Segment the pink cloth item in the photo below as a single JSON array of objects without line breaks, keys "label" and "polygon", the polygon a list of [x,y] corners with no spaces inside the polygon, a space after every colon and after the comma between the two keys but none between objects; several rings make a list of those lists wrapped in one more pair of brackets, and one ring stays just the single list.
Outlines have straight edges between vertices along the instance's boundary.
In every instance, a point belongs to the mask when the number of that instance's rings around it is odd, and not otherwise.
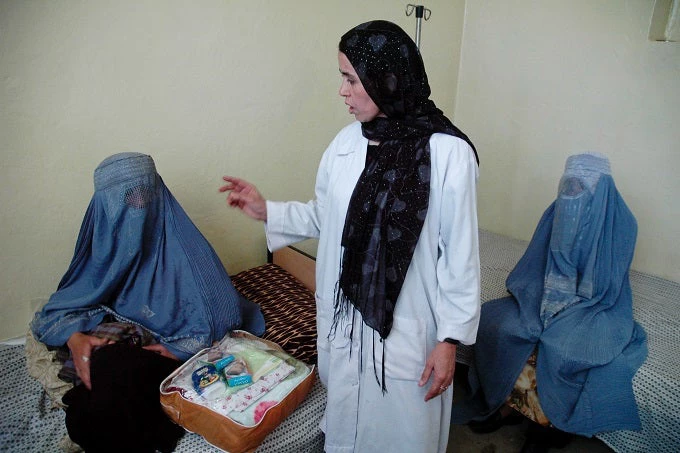
[{"label": "pink cloth item", "polygon": [[279,403],[276,401],[263,401],[258,404],[255,409],[254,414],[254,419],[255,423],[259,423],[262,419],[266,413],[268,409],[277,405]]}]

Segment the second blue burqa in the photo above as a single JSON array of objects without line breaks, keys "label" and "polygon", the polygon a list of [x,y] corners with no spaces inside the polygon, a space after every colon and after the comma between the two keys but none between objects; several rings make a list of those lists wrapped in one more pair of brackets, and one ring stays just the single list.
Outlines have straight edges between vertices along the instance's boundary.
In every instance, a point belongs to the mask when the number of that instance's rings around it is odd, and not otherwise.
[{"label": "second blue burqa", "polygon": [[544,213],[524,255],[507,278],[506,285],[511,296],[483,304],[474,362],[469,374],[474,397],[453,406],[453,423],[486,418],[505,402],[531,353],[537,348],[536,381],[540,404],[545,414],[554,426],[564,431],[590,436],[603,431],[640,428],[636,403],[632,389],[632,378],[647,355],[646,333],[633,319],[629,268],[633,257],[637,228],[636,221],[617,190],[606,157],[595,154],[582,154],[569,157],[560,185],[558,197]]}]

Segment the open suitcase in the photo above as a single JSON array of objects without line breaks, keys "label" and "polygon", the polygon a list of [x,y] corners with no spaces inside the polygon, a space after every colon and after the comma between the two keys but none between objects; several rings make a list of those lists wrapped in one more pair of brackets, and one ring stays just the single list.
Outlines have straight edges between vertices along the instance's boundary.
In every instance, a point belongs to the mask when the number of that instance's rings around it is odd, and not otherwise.
[{"label": "open suitcase", "polygon": [[[165,379],[160,386],[161,404],[168,417],[187,430],[201,435],[211,444],[230,453],[242,453],[254,451],[269,433],[273,430],[302,403],[315,381],[315,368],[291,356],[276,344],[243,331],[234,331],[223,338],[218,345],[200,351]],[[247,373],[238,367],[247,364]],[[227,384],[228,379],[233,386]]]}]

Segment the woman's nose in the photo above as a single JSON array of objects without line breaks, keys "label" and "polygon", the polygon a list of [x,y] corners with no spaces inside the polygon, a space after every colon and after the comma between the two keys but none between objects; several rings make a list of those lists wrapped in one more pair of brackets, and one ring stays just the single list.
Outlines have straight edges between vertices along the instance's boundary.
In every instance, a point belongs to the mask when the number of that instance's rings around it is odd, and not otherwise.
[{"label": "woman's nose", "polygon": [[347,84],[347,82],[343,80],[341,83],[340,87],[338,92],[340,96],[344,97],[348,95]]}]

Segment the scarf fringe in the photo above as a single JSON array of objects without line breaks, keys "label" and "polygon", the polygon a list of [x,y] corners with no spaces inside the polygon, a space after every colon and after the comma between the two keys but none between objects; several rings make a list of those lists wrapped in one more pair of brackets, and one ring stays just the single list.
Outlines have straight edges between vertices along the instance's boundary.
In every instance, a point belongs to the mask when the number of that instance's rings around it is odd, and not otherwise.
[{"label": "scarf fringe", "polygon": [[[373,343],[372,347],[374,375],[377,383],[381,388],[383,395],[387,394],[385,366],[385,341],[376,330],[368,326],[362,319],[362,323],[359,341],[360,353],[359,360],[360,372],[363,371],[363,329],[365,325],[373,330]],[[334,340],[337,332],[337,328],[341,320],[349,318],[350,310],[352,314],[350,325],[346,327],[349,328],[349,338],[350,342],[349,357],[351,360],[353,338],[355,321],[358,310],[342,292],[339,287],[339,282],[336,283],[333,321],[327,338],[330,341]],[[375,356],[375,343],[376,333],[382,346],[381,378],[378,377]]]}]

